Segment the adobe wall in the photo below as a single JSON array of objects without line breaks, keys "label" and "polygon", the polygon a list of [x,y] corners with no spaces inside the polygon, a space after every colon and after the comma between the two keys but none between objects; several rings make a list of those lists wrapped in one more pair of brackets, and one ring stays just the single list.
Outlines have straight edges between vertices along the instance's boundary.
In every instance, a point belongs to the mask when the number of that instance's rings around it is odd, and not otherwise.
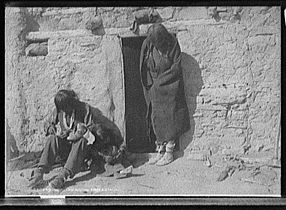
[{"label": "adobe wall", "polygon": [[[203,150],[212,145],[222,148],[230,148],[242,151],[244,145],[254,152],[264,148],[274,147],[274,142],[277,137],[280,112],[280,77],[281,61],[280,8],[275,7],[159,7],[155,9],[160,15],[165,26],[172,32],[176,33],[183,53],[183,67],[187,100],[191,119],[191,130],[181,137],[181,148],[185,150],[196,149]],[[44,145],[43,123],[53,107],[53,97],[60,88],[73,88],[79,95],[80,99],[102,110],[105,115],[116,123],[125,137],[124,78],[120,37],[137,36],[129,30],[134,20],[134,13],[149,9],[140,7],[74,8],[61,8],[6,8],[5,13],[5,95],[6,99],[5,112],[7,121],[20,151],[40,151]],[[30,56],[32,45],[41,43],[39,56]],[[144,35],[149,25],[141,25],[139,35]]]}]

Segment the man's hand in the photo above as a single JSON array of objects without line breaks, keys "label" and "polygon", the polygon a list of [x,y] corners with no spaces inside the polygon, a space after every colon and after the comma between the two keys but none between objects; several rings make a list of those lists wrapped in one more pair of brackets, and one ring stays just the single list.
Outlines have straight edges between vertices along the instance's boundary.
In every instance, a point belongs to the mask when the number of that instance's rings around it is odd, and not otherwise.
[{"label": "man's hand", "polygon": [[86,126],[84,126],[86,125],[82,123],[78,123],[77,126],[77,130],[74,134],[73,132],[69,133],[68,138],[67,136],[67,140],[72,141],[76,141],[83,137],[84,137],[84,135],[87,131],[88,130]]},{"label": "man's hand", "polygon": [[115,157],[114,158],[115,161],[120,161],[122,158],[125,152],[124,149],[122,149],[120,148],[117,153]]},{"label": "man's hand", "polygon": [[95,130],[98,137],[102,140],[104,139],[104,132],[102,126],[99,124],[95,124],[94,126],[94,130]]},{"label": "man's hand", "polygon": [[64,132],[63,130],[59,136],[61,138],[67,138],[69,135],[71,131],[72,130],[64,130]]},{"label": "man's hand", "polygon": [[46,136],[51,135],[55,135],[56,133],[56,129],[54,125],[53,125],[49,126],[49,127],[47,131]]},{"label": "man's hand", "polygon": [[67,140],[70,141],[76,141],[82,138],[83,137],[82,134],[78,133],[79,132],[73,133],[72,132],[68,135]]},{"label": "man's hand", "polygon": [[114,160],[115,159],[111,156],[104,156],[104,159],[106,163],[113,164]]}]

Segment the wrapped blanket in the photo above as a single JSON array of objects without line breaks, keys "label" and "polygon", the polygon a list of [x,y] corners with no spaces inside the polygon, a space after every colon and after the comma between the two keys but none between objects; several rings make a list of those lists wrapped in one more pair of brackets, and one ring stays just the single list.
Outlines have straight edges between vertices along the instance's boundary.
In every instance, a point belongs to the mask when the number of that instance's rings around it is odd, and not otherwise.
[{"label": "wrapped blanket", "polygon": [[162,54],[155,45],[153,35],[151,31],[145,40],[142,45],[140,59],[140,66],[141,80],[147,106],[147,123],[149,130],[153,128],[155,134],[158,142],[174,140],[178,139],[178,137],[189,129],[189,117],[185,97],[181,64],[181,51],[177,39],[169,33],[170,39],[166,48],[165,54]]}]

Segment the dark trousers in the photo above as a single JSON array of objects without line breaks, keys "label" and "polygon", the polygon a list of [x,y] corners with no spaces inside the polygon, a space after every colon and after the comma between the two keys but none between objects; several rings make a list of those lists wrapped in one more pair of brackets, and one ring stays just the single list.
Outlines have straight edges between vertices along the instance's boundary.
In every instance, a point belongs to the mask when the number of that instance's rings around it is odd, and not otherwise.
[{"label": "dark trousers", "polygon": [[39,167],[43,167],[46,173],[50,171],[58,155],[62,158],[60,159],[66,160],[65,166],[63,167],[67,169],[71,172],[71,176],[73,176],[77,173],[80,172],[82,166],[84,162],[84,159],[88,157],[89,153],[89,149],[87,145],[87,140],[84,138],[79,139],[78,141],[72,142],[67,141],[66,138],[61,138],[57,136],[53,135],[50,135],[47,139],[47,141],[42,154],[41,157],[40,161],[38,165]]}]

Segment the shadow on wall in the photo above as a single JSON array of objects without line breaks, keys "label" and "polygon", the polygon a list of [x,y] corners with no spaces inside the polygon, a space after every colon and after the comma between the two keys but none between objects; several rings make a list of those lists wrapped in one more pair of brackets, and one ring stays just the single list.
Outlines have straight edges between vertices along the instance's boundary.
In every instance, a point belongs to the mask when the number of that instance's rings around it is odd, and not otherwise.
[{"label": "shadow on wall", "polygon": [[14,137],[11,133],[10,130],[10,125],[9,127],[7,120],[6,122],[6,130],[5,128],[6,140],[5,144],[6,146],[6,159],[7,161],[14,158],[19,156],[19,153],[18,148],[16,144],[16,141]]},{"label": "shadow on wall", "polygon": [[35,17],[34,17],[30,14],[26,8],[23,8],[23,9],[25,16],[27,25],[26,30],[26,32],[37,31],[39,31],[40,27],[39,23],[35,20]]},{"label": "shadow on wall", "polygon": [[26,8],[23,8],[23,13],[25,16],[26,27],[25,28],[22,32],[23,40],[27,39],[26,38],[27,33],[34,31],[39,31],[40,27],[39,23],[35,20],[35,17],[34,17],[30,14]]},{"label": "shadow on wall", "polygon": [[180,138],[180,151],[184,151],[187,147],[193,140],[194,133],[195,129],[195,123],[194,118],[193,116],[197,107],[197,97],[201,90],[203,85],[203,82],[201,74],[201,70],[198,63],[192,56],[182,52],[182,59],[181,63],[183,72],[184,85],[186,100],[188,106],[190,121],[190,130],[183,134]]},{"label": "shadow on wall", "polygon": [[[117,139],[114,141],[118,142],[122,142],[125,141],[122,135],[120,130],[116,124],[112,121],[102,114],[101,110],[92,106],[91,107],[91,111],[96,114],[97,123],[99,123],[103,125],[106,130],[105,131],[112,135],[112,136]],[[126,145],[126,142],[124,142],[124,145]]]},{"label": "shadow on wall", "polygon": [[[25,43],[25,47],[26,49],[22,51],[21,55],[28,55],[27,50],[32,42],[32,41],[26,40],[26,37],[29,32],[39,31],[40,27],[39,23],[35,20],[35,16],[34,18],[28,11],[27,8],[23,8],[22,11],[23,12],[26,24],[26,25],[25,29],[21,32],[20,36],[21,38]],[[45,48],[46,49],[46,53],[42,54],[45,55],[47,54],[47,44],[45,47],[44,46],[40,47],[42,48],[42,50],[39,51],[43,51],[43,48]],[[36,51],[33,49],[29,49],[32,51]],[[44,40],[40,42],[47,41],[48,40]],[[36,42],[37,41],[33,41],[35,42],[38,44],[40,44]],[[40,50],[38,49],[37,49],[36,52]],[[31,46],[29,47],[31,48]]]}]

